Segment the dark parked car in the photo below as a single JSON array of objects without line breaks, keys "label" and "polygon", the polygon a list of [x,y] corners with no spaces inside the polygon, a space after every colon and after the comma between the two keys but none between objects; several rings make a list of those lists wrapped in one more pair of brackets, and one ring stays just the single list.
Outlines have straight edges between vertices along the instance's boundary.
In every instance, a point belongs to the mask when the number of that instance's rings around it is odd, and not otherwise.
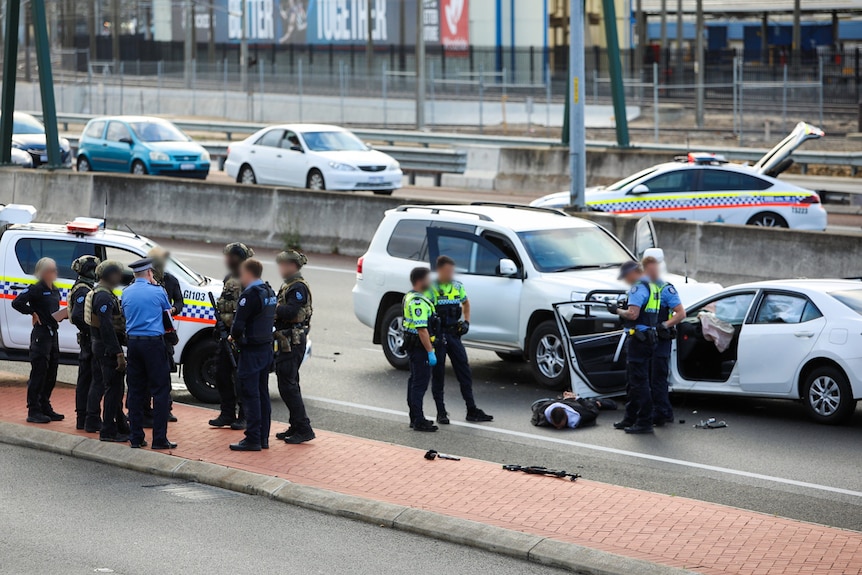
[{"label": "dark parked car", "polygon": [[[28,167],[37,167],[48,162],[45,126],[31,115],[21,112],[15,112],[13,119],[13,130],[12,147],[28,154],[32,161],[32,165],[28,166],[22,162],[17,161],[14,163]],[[59,138],[61,163],[64,167],[71,167],[72,159],[71,149],[69,141],[64,138]]]}]

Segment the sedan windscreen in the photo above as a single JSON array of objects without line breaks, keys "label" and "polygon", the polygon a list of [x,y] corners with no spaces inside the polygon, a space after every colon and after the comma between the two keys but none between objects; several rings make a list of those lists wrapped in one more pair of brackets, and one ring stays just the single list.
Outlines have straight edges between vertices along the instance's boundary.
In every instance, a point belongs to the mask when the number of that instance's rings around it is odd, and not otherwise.
[{"label": "sedan windscreen", "polygon": [[137,137],[144,142],[184,142],[190,139],[172,124],[160,122],[134,122],[129,124]]},{"label": "sedan windscreen", "polygon": [[518,234],[526,249],[531,260],[540,272],[557,272],[581,269],[616,267],[633,258],[630,253],[600,228],[563,228],[522,232]]},{"label": "sedan windscreen", "polygon": [[303,133],[303,137],[307,146],[310,150],[315,152],[336,151],[363,151],[368,149],[366,145],[354,135],[348,132],[336,131],[326,131],[322,132],[307,132]]},{"label": "sedan windscreen", "polygon": [[30,135],[44,134],[45,130],[43,125],[39,121],[32,117],[27,115],[15,114],[13,118],[13,134]]},{"label": "sedan windscreen", "polygon": [[857,289],[853,290],[847,290],[832,292],[828,293],[834,298],[857,313],[862,315],[862,289]]}]

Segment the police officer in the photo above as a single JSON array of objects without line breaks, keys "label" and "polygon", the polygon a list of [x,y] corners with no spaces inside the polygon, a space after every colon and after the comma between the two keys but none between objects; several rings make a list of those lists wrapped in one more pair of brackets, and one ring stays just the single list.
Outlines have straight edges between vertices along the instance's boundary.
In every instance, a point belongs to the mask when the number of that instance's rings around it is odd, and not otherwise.
[{"label": "police officer", "polygon": [[138,448],[146,446],[143,425],[144,406],[152,399],[153,407],[152,449],[172,449],[178,446],[168,440],[167,431],[171,387],[170,364],[165,334],[173,331],[170,313],[172,307],[163,288],[154,282],[152,259],[146,258],[129,264],[135,276],[134,282],[123,291],[122,307],[126,317],[128,337],[128,370],[130,437],[131,447]]},{"label": "police officer", "polygon": [[125,386],[124,380],[127,365],[122,346],[126,344],[126,324],[122,309],[114,290],[120,286],[123,278],[124,268],[122,263],[108,260],[99,264],[96,270],[97,283],[92,291],[85,297],[84,310],[85,321],[90,327],[93,354],[96,364],[92,387],[95,396],[101,398],[103,402],[100,440],[107,442],[125,442],[129,440],[125,416],[122,409]]},{"label": "police officer", "polygon": [[[94,371],[97,367],[92,350],[92,340],[89,326],[85,320],[84,313],[86,296],[94,289],[96,278],[96,268],[100,263],[100,259],[92,255],[84,255],[75,260],[72,264],[72,270],[76,272],[77,278],[67,297],[67,304],[70,322],[78,329],[77,339],[79,344],[78,365],[78,371],[75,391],[76,395],[76,429],[85,431],[88,427],[87,418],[89,396],[92,385]],[[99,431],[101,421],[98,417],[90,422],[89,431],[94,432]]]},{"label": "police officer", "polygon": [[405,334],[404,346],[409,356],[410,374],[408,382],[407,402],[409,407],[410,427],[416,431],[427,432],[437,432],[438,427],[425,418],[423,410],[424,397],[430,381],[432,369],[438,362],[433,346],[435,337],[439,329],[439,323],[433,302],[425,295],[431,287],[430,270],[424,267],[418,267],[411,271],[410,278],[412,289],[405,297],[403,303],[403,327]]},{"label": "police officer", "polygon": [[[149,250],[147,256],[153,260],[154,279],[164,289],[172,307],[170,316],[175,317],[181,314],[185,305],[181,286],[179,280],[172,274],[166,271],[167,263],[170,253],[159,245]],[[171,367],[171,372],[176,371],[176,364],[174,360],[174,342],[176,334],[166,337]],[[152,419],[152,408],[148,405],[145,411],[145,419]],[[169,422],[176,422],[177,419],[170,410],[168,418]]]},{"label": "police officer", "polygon": [[[236,410],[238,406],[236,373],[226,345],[219,345],[217,358],[216,385],[220,398],[220,413],[218,417],[208,421],[209,425],[216,427],[223,427],[228,426],[232,429],[239,430],[245,429],[246,425],[243,408],[239,404],[239,417]],[[254,256],[254,251],[243,243],[235,242],[226,245],[223,251],[225,264],[228,272],[224,279],[223,291],[217,300],[216,305],[227,330],[231,329],[240,296],[243,289],[239,277],[241,264]]]},{"label": "police officer", "polygon": [[42,258],[35,263],[34,274],[37,280],[35,284],[22,291],[16,296],[11,305],[19,313],[32,316],[33,327],[31,332],[29,354],[31,369],[27,389],[28,423],[46,423],[64,420],[64,415],[55,412],[50,403],[50,398],[56,383],[59,355],[59,348],[57,331],[59,326],[58,317],[63,318],[60,312],[60,293],[54,284],[58,275],[56,262],[50,258]]},{"label": "police officer", "polygon": [[628,296],[628,307],[621,310],[617,304],[609,304],[608,309],[622,318],[626,332],[627,376],[627,400],[625,416],[621,421],[614,423],[615,429],[622,429],[631,434],[640,434],[653,433],[653,410],[650,387],[650,366],[656,343],[656,331],[659,303],[657,290],[643,274],[641,266],[637,262],[629,261],[621,265],[619,278],[631,286]]},{"label": "police officer", "polygon": [[435,352],[438,360],[432,371],[432,393],[437,409],[437,423],[450,424],[444,401],[445,364],[447,355],[450,359],[467,409],[466,420],[472,422],[486,422],[493,421],[493,417],[477,407],[474,399],[471,369],[461,337],[469,332],[470,304],[462,283],[454,279],[455,269],[455,260],[445,255],[440,255],[436,260],[437,279],[426,294],[435,307],[441,323],[441,329],[436,341]]},{"label": "police officer", "polygon": [[642,262],[644,273],[657,290],[660,302],[657,320],[657,344],[652,361],[650,382],[653,407],[653,422],[655,426],[662,426],[673,421],[673,412],[669,398],[668,381],[669,365],[672,343],[676,336],[676,327],[686,316],[685,309],[674,286],[665,282],[660,278],[661,270],[660,262],[652,256],[647,256]]},{"label": "police officer", "polygon": [[268,384],[268,378],[273,359],[273,327],[276,313],[277,297],[272,288],[261,280],[263,265],[258,260],[248,259],[241,264],[240,280],[244,289],[240,295],[231,329],[231,339],[237,343],[239,350],[237,378],[245,412],[247,425],[244,439],[229,448],[234,451],[258,451],[269,448],[269,436],[271,421],[271,406]]},{"label": "police officer", "polygon": [[276,260],[284,282],[278,293],[275,321],[276,358],[275,365],[279,392],[289,411],[289,429],[276,434],[276,438],[284,440],[289,444],[299,444],[314,439],[315,435],[310,424],[301,394],[299,370],[305,354],[312,313],[312,298],[308,283],[302,276],[301,269],[308,261],[305,255],[293,250],[278,253]]}]

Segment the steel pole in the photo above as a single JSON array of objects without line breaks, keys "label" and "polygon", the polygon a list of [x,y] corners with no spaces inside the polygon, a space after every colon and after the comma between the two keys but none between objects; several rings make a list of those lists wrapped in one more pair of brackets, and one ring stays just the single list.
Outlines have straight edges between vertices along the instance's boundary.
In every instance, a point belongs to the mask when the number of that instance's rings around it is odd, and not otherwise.
[{"label": "steel pole", "polygon": [[617,141],[618,146],[625,148],[630,147],[629,133],[627,121],[625,99],[625,89],[623,81],[622,67],[617,29],[615,6],[615,0],[603,0],[602,4],[604,13],[606,40],[608,55],[608,71],[611,83]]},{"label": "steel pole", "polygon": [[184,17],[184,85],[186,89],[192,89],[192,72],[191,68],[193,59],[193,38],[192,29],[194,25],[192,2],[191,0],[185,0],[183,5]]},{"label": "steel pole", "polygon": [[570,4],[569,37],[570,49],[569,56],[570,60],[569,119],[569,163],[571,180],[570,197],[570,205],[576,209],[581,210],[585,208],[586,166],[585,126],[584,121],[584,90],[585,68],[584,39],[584,4],[582,0],[571,0]]},{"label": "steel pole", "polygon": [[659,75],[657,62],[653,62],[653,99],[654,121],[654,142],[659,144],[659,96],[658,79]]},{"label": "steel pole", "polygon": [[241,28],[240,51],[240,79],[241,89],[243,93],[248,94],[250,86],[248,80],[248,49],[247,26],[247,0],[241,0]]},{"label": "steel pole", "polygon": [[705,32],[704,23],[703,0],[697,0],[696,9],[696,57],[695,68],[696,90],[696,124],[698,128],[703,128],[704,124],[704,101],[705,93],[704,89],[705,77],[704,42],[704,36]]},{"label": "steel pole", "polygon": [[4,54],[2,84],[2,101],[0,105],[2,112],[0,116],[0,165],[7,165],[11,163],[11,146],[13,130],[13,119],[15,107],[15,95],[17,70],[18,36],[20,17],[20,0],[6,0],[6,15],[4,39]]},{"label": "steel pole", "polygon": [[46,133],[46,142],[49,168],[60,168],[61,164],[58,129],[54,93],[54,88],[50,52],[51,47],[48,32],[48,25],[44,0],[30,0],[35,34],[36,49],[42,104],[43,121]]},{"label": "steel pole", "polygon": [[425,127],[425,53],[424,30],[424,0],[418,0],[417,5],[416,38],[415,54],[416,76],[416,126],[417,130],[423,130]]}]

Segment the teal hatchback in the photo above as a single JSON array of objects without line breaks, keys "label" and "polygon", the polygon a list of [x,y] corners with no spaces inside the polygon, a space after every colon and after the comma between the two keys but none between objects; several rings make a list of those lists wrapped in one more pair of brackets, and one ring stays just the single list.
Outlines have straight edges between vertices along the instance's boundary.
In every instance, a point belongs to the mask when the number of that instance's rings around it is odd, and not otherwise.
[{"label": "teal hatchback", "polygon": [[169,121],[160,118],[141,116],[115,116],[94,118],[88,122],[80,138],[77,155],[77,168],[79,172],[98,171],[131,173],[137,175],[147,174],[205,179],[210,171],[210,155],[200,144],[195,142]]}]

